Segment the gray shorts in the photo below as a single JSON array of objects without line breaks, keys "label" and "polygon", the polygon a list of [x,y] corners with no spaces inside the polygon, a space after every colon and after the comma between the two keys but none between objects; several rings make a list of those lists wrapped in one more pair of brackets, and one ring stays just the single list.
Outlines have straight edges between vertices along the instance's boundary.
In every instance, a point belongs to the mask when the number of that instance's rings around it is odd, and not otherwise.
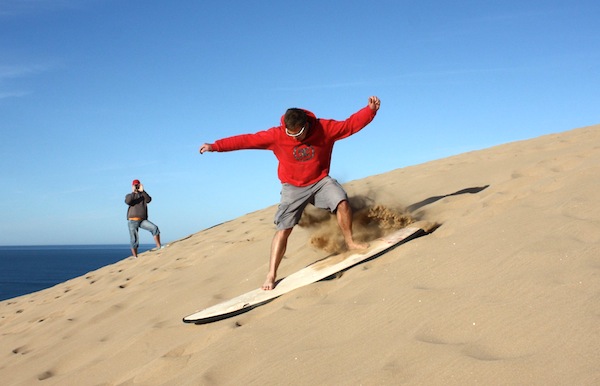
[{"label": "gray shorts", "polygon": [[328,176],[314,184],[306,187],[298,187],[288,184],[282,184],[281,199],[274,221],[278,230],[282,230],[292,228],[299,223],[302,214],[307,205],[311,204],[318,208],[326,209],[333,213],[341,201],[348,199],[346,192],[340,184],[333,178]]}]

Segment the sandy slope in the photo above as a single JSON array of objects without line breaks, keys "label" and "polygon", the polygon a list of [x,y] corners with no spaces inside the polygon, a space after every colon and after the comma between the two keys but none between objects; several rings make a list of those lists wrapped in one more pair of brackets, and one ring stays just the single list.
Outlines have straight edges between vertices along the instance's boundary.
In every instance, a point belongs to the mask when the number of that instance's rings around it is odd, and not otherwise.
[{"label": "sandy slope", "polygon": [[[36,384],[59,385],[129,384],[218,385],[381,385],[385,384],[428,385],[587,385],[600,384],[600,253],[600,126],[594,126],[504,145],[388,172],[345,184],[351,196],[362,196],[388,208],[408,208],[413,218],[441,223],[436,231],[344,273],[340,278],[310,285],[242,315],[208,325],[191,325],[180,322],[184,315],[260,286],[266,274],[275,207],[266,208],[193,235],[158,252],[144,253],[138,260],[128,259],[49,289],[0,303],[0,378],[3,385]],[[327,255],[309,244],[314,229],[296,228],[279,272],[282,277]]]}]

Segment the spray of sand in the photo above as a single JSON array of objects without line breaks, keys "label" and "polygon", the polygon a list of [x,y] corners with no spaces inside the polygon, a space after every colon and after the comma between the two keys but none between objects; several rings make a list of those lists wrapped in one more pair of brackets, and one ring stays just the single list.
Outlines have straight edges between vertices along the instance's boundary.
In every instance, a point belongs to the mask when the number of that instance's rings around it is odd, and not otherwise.
[{"label": "spray of sand", "polygon": [[[402,208],[379,204],[365,196],[356,196],[348,199],[353,211],[353,235],[355,240],[361,242],[369,242],[392,231],[403,228],[416,220]],[[336,215],[320,209],[309,206],[303,213],[299,226],[311,229],[310,245],[330,253],[335,254],[345,252],[347,248],[342,234],[338,225]]]}]

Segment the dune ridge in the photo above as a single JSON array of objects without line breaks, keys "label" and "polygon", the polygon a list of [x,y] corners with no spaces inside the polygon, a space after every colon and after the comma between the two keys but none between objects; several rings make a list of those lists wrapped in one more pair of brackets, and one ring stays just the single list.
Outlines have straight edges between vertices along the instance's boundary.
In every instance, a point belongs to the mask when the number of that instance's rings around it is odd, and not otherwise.
[{"label": "dune ridge", "polygon": [[[344,184],[350,195],[380,222],[361,236],[366,238],[407,221],[430,221],[440,225],[435,231],[345,272],[341,277],[304,287],[244,314],[208,325],[183,324],[182,316],[258,287],[266,275],[275,205],[185,237],[160,251],[143,253],[136,261],[132,257],[43,291],[0,302],[0,377],[2,384],[185,385],[379,385],[390,384],[417,385],[600,385],[600,205],[597,200],[600,182],[600,124],[483,149],[371,176]],[[329,216],[317,214],[293,233],[279,273],[282,278],[319,259],[338,246]],[[316,247],[310,241],[321,234],[324,242]]]}]

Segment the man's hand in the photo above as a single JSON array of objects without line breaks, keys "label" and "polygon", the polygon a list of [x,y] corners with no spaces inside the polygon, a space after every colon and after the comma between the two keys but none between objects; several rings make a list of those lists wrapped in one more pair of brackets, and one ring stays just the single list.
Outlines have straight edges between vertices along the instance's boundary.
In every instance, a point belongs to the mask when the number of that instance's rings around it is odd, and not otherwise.
[{"label": "man's hand", "polygon": [[138,188],[138,192],[140,192],[140,193],[144,191],[144,189],[143,184],[140,183]]},{"label": "man's hand", "polygon": [[213,151],[212,146],[212,144],[210,144],[206,143],[202,145],[199,150],[200,154],[202,154],[206,152],[211,152]]},{"label": "man's hand", "polygon": [[380,107],[380,99],[376,96],[370,96],[368,102],[368,106],[373,110],[377,111]]}]

